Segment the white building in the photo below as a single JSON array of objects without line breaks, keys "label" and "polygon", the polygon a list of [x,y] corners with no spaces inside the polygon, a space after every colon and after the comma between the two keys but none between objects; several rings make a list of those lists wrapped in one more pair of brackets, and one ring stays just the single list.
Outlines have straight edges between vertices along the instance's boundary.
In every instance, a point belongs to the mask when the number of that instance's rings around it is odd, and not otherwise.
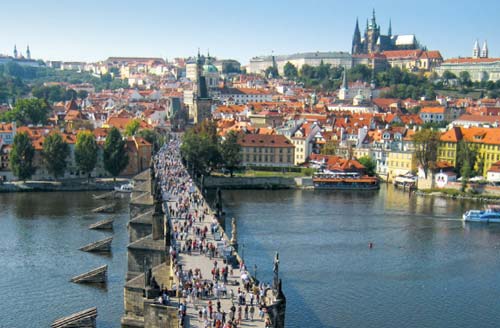
[{"label": "white building", "polygon": [[352,68],[352,58],[350,54],[345,52],[312,52],[310,53],[300,53],[291,55],[269,56],[263,56],[255,57],[251,59],[247,69],[248,73],[261,74],[269,67],[271,67],[275,64],[280,75],[284,75],[284,67],[288,61],[295,66],[299,71],[303,65],[319,66],[322,61],[325,64],[329,64],[333,67],[338,67],[340,66],[348,68]]}]

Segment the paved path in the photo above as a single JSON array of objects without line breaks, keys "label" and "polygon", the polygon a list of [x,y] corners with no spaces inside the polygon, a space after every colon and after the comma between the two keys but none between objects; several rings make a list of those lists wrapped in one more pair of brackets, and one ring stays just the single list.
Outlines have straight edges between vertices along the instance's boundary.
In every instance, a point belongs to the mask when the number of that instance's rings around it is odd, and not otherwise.
[{"label": "paved path", "polygon": [[[206,299],[193,299],[193,297],[188,297],[184,299],[187,306],[187,319],[190,327],[205,327],[206,322],[203,318],[199,319],[199,308],[208,307],[209,301],[213,303],[214,314],[216,311],[216,303],[219,299],[221,303],[221,311],[226,312],[226,321],[230,320],[230,308],[234,304],[236,311],[235,317],[238,318],[238,289],[244,290],[243,280],[241,278],[242,274],[248,274],[247,272],[243,272],[238,268],[233,268],[232,275],[228,273],[228,283],[224,285],[227,291],[227,296],[221,295],[217,297],[214,295]],[[207,280],[213,282],[212,275],[212,270],[214,267],[214,261],[217,261],[217,267],[220,269],[225,266],[222,257],[210,258],[207,254],[202,254],[198,250],[190,252],[192,254],[182,253],[178,255],[178,264],[182,265],[183,272],[197,269],[201,270],[202,281]],[[187,236],[188,239],[197,239],[193,232],[197,227],[201,230],[208,228],[206,236],[206,242],[215,245],[218,243],[221,245],[225,242],[215,240],[213,235],[210,230],[210,226],[215,220],[212,214],[204,216],[201,221],[197,220],[194,223]],[[259,317],[259,308],[257,304],[256,297],[254,297],[254,320],[245,320],[245,306],[241,306],[242,316],[242,320],[238,327],[265,327],[265,321]],[[182,220],[175,219],[172,221],[178,232],[186,220]],[[182,241],[177,238],[177,247],[178,249],[187,244],[185,235]],[[246,294],[246,304],[250,304],[250,295]],[[206,207],[191,207],[191,213],[194,213],[194,209],[201,209]],[[213,318],[209,324],[213,327]],[[234,296],[231,300],[231,289]],[[249,319],[251,306],[248,306],[249,310]],[[236,286],[234,282],[240,283]]]},{"label": "paved path", "polygon": [[[248,293],[245,289],[243,277],[250,274],[239,268],[228,269],[227,283],[222,284],[222,274],[220,280],[213,279],[212,270],[216,260],[219,270],[226,266],[220,256],[215,257],[209,256],[207,245],[218,245],[221,249],[228,246],[228,239],[219,237],[220,233],[212,233],[212,226],[222,231],[210,209],[180,162],[178,151],[178,144],[172,142],[168,147],[164,147],[156,157],[156,171],[162,187],[163,198],[167,203],[172,218],[172,242],[171,255],[175,253],[176,261],[176,286],[183,286],[183,296],[172,300],[173,304],[185,303],[186,307],[185,327],[215,327],[215,318],[221,318],[222,311],[226,313],[226,324],[219,327],[266,327],[265,322],[267,315],[259,311],[258,298],[269,300],[262,297],[264,286],[256,286]],[[203,253],[198,248],[191,252],[181,251],[189,246],[187,240],[196,240],[198,246],[203,238]],[[228,325],[231,318],[230,310],[233,305],[236,309],[234,317],[238,325]],[[245,305],[239,305],[239,295],[243,296],[248,307],[248,319],[245,318]],[[251,298],[250,294],[254,294],[253,300],[254,320],[251,320]],[[199,309],[206,309],[207,319],[199,316]],[[213,313],[212,319],[208,318],[209,301],[212,305]],[[201,287],[190,293],[190,286]],[[221,303],[220,312],[217,312],[217,301]],[[202,289],[211,284],[218,287]],[[206,294],[208,290],[210,295],[196,296]],[[241,307],[241,322],[239,313]],[[213,236],[218,236],[216,241]],[[187,274],[190,270],[192,275]],[[226,293],[221,292],[225,289]]]}]

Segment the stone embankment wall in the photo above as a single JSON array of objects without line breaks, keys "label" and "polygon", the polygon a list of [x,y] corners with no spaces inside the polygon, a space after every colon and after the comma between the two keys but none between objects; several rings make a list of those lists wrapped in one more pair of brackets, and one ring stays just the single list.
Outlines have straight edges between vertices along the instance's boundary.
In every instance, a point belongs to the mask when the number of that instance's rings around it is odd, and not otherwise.
[{"label": "stone embankment wall", "polygon": [[41,192],[45,191],[49,192],[68,191],[109,191],[114,190],[114,187],[122,185],[124,181],[111,182],[113,181],[105,182],[99,182],[90,184],[78,182],[48,182],[42,181],[40,182],[34,181],[23,183],[19,182],[11,183],[4,183],[0,184],[0,192]]},{"label": "stone embankment wall", "polygon": [[296,188],[297,186],[296,182],[294,178],[272,177],[221,177],[211,176],[204,179],[204,187],[210,189],[214,189],[218,188],[223,189],[285,189]]}]

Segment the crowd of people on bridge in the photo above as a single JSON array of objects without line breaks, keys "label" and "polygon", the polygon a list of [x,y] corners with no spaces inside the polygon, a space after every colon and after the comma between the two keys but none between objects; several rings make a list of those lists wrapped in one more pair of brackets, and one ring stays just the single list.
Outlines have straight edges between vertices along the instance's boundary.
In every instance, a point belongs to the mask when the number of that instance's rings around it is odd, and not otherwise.
[{"label": "crowd of people on bridge", "polygon": [[[175,138],[163,146],[154,158],[155,177],[161,188],[161,193],[170,218],[171,244],[169,251],[175,270],[177,296],[184,301],[179,301],[179,318],[182,326],[229,328],[244,326],[244,322],[262,321],[266,327],[271,327],[271,321],[266,312],[266,291],[270,285],[254,284],[243,262],[239,267],[234,268],[228,257],[224,256],[230,246],[227,238],[223,238],[223,232],[216,218],[182,163],[179,150],[180,141]],[[200,262],[200,267],[185,267],[182,256],[200,256],[205,258],[205,264],[201,266],[201,260],[197,260],[196,265]],[[207,272],[206,260],[210,263],[211,270]]]}]

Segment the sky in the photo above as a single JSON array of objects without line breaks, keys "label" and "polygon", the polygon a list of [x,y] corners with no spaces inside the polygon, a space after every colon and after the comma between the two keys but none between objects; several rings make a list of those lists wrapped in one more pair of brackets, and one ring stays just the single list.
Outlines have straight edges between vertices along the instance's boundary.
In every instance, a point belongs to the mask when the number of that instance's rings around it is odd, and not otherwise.
[{"label": "sky", "polygon": [[34,59],[94,62],[105,59],[110,56],[133,56],[173,58],[195,55],[199,47],[202,53],[209,51],[213,57],[238,59],[244,66],[254,56],[263,55],[323,51],[350,51],[355,22],[358,17],[362,31],[374,8],[382,32],[386,34],[391,19],[393,34],[415,34],[418,40],[430,50],[439,50],[445,58],[470,56],[475,39],[487,40],[491,57],[500,57],[500,23],[496,17],[500,9],[500,0],[478,0],[474,2],[459,0],[421,0],[417,2],[380,0],[352,0],[348,1],[328,0],[175,0],[143,0],[139,1],[121,0],[2,0],[0,26],[0,54],[12,55],[14,44],[24,54],[28,43]]}]

